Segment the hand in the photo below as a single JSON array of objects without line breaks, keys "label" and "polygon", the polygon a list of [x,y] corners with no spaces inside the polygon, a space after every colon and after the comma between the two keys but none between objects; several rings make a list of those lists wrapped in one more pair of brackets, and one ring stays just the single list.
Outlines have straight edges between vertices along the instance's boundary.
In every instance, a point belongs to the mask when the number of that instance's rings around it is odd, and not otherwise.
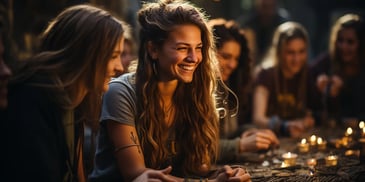
[{"label": "hand", "polygon": [[305,131],[305,129],[304,122],[303,122],[300,120],[297,120],[293,121],[288,121],[287,124],[288,129],[289,133],[292,138],[299,138]]},{"label": "hand", "polygon": [[335,97],[338,96],[343,85],[343,81],[342,80],[339,76],[335,75],[333,76],[332,76],[331,80],[332,84],[329,93],[331,97]]},{"label": "hand", "polygon": [[263,129],[259,130],[250,130],[246,132],[245,132],[241,135],[240,144],[240,152],[253,152],[261,150],[266,150],[270,148],[270,146],[277,146],[279,145],[279,141],[275,134],[270,130],[268,129]]},{"label": "hand", "polygon": [[318,76],[316,81],[316,85],[319,91],[323,94],[325,93],[327,85],[329,84],[329,79],[327,75],[326,74],[322,74]]},{"label": "hand", "polygon": [[250,176],[244,168],[239,167],[232,169],[230,166],[226,165],[224,167],[218,170],[217,169],[215,181],[220,182],[250,182]]},{"label": "hand", "polygon": [[302,121],[304,126],[304,129],[307,130],[314,127],[315,123],[315,121],[313,117],[312,116],[311,112],[309,110],[306,115],[303,119]]},{"label": "hand", "polygon": [[172,168],[171,166],[164,169],[160,170],[147,169],[140,175],[133,180],[133,182],[153,182],[157,181],[168,182],[176,182],[176,180],[175,180],[168,175],[172,170]]}]

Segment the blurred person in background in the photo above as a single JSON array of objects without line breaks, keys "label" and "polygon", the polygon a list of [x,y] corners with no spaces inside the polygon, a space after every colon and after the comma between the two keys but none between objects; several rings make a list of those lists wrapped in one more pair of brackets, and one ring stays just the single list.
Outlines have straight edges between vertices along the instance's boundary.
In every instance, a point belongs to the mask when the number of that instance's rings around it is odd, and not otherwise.
[{"label": "blurred person in background", "polygon": [[8,54],[10,53],[9,46],[6,41],[8,36],[6,27],[7,27],[5,16],[0,15],[0,20],[0,110],[3,110],[7,108],[8,102],[7,95],[8,97],[8,83],[10,78],[12,74],[11,70],[7,65],[9,57]]},{"label": "blurred person in background", "polygon": [[314,126],[314,119],[307,107],[307,101],[308,73],[307,67],[308,51],[309,42],[306,30],[303,26],[295,22],[287,22],[280,25],[275,31],[271,48],[265,60],[262,65],[263,69],[259,72],[255,82],[253,108],[253,119],[255,124],[260,127],[272,129],[277,134],[282,136],[299,137],[309,129]]},{"label": "blurred person in background", "polygon": [[[222,89],[218,89],[217,93],[218,99],[223,99],[223,102],[218,100],[218,103],[226,103],[217,109],[221,111],[220,128],[220,154],[218,162],[222,163],[227,162],[233,162],[238,160],[240,154],[247,152],[255,152],[261,150],[266,150],[272,146],[277,146],[279,143],[278,139],[272,131],[267,129],[259,130],[253,129],[246,125],[243,126],[239,125],[236,114],[241,115],[249,106],[249,100],[248,102],[250,88],[251,68],[248,45],[244,32],[239,27],[237,23],[233,21],[227,21],[223,19],[213,19],[208,22],[212,30],[216,40],[215,42],[222,80],[230,88]],[[218,84],[218,88],[225,86],[222,84]]]},{"label": "blurred person in background", "polygon": [[323,122],[326,122],[334,119],[335,121],[356,120],[365,118],[365,110],[363,105],[365,102],[365,96],[363,93],[365,86],[365,36],[364,21],[359,15],[350,13],[343,15],[333,24],[328,44],[329,50],[325,53],[317,57],[310,68],[311,78],[311,83],[314,87],[315,98],[311,99],[311,104]]}]

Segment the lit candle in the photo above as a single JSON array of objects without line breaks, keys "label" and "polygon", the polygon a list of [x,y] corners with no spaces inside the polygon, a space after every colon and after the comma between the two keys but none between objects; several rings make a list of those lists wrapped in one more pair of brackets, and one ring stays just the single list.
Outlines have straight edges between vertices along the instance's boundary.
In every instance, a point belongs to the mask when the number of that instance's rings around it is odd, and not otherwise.
[{"label": "lit candle", "polygon": [[310,167],[314,167],[317,163],[316,159],[314,158],[309,158],[311,159],[307,159],[307,165]]},{"label": "lit candle", "polygon": [[364,121],[360,121],[359,124],[359,128],[362,129],[365,127],[365,125]]},{"label": "lit candle", "polygon": [[316,138],[318,138],[314,135],[311,135],[310,140],[309,138],[310,144],[311,145],[316,145]]},{"label": "lit candle", "polygon": [[326,148],[326,146],[327,142],[325,141],[320,137],[318,137],[317,142],[318,151],[319,150],[325,150]]},{"label": "lit candle", "polygon": [[351,127],[348,127],[346,131],[345,136],[349,136],[352,135],[353,131]]},{"label": "lit candle", "polygon": [[335,155],[330,155],[326,157],[325,156],[325,160],[326,166],[336,166],[337,165],[337,161],[338,157]]},{"label": "lit candle", "polygon": [[284,160],[284,164],[287,166],[292,166],[296,164],[296,162],[297,154],[289,152],[288,153],[284,153],[282,156],[282,157]]},{"label": "lit candle", "polygon": [[299,152],[304,153],[309,151],[309,142],[308,144],[306,140],[304,137],[298,145]]}]

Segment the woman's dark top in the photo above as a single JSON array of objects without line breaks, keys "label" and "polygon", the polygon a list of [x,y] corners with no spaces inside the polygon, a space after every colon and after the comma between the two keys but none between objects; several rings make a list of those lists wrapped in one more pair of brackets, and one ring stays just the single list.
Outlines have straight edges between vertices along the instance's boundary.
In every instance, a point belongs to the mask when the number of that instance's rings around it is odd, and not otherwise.
[{"label": "woman's dark top", "polygon": [[[311,85],[315,86],[314,92],[318,98],[311,100],[311,104],[317,112],[326,112],[327,119],[335,119],[339,121],[348,118],[352,118],[361,119],[365,118],[365,107],[363,106],[365,102],[365,96],[364,92],[365,86],[365,71],[362,67],[357,75],[349,77],[345,77],[341,75],[344,73],[332,73],[331,68],[331,63],[330,58],[328,52],[319,56],[313,63],[310,67],[310,73]],[[316,81],[319,75],[324,74],[330,77],[334,75],[340,76],[342,78],[343,84],[341,91],[337,97],[332,97],[328,94],[324,94],[320,93],[316,86]]]},{"label": "woman's dark top", "polygon": [[69,158],[68,150],[65,138],[64,129],[62,122],[63,114],[63,110],[51,100],[49,94],[43,89],[36,87],[23,84],[10,85],[8,97],[8,108],[2,114],[1,118],[3,146],[1,150],[6,153],[2,157],[2,162],[4,175],[0,175],[2,179],[8,179],[11,181],[24,181],[53,182],[62,181],[68,170],[67,162]]},{"label": "woman's dark top", "polygon": [[284,79],[283,75],[274,68],[268,68],[270,69],[265,69],[260,72],[255,82],[255,86],[263,86],[269,91],[268,98],[267,109],[266,114],[268,117],[277,116],[281,119],[288,120],[295,119],[300,117],[304,117],[306,108],[306,100],[299,98],[299,91],[307,95],[306,90],[300,90],[306,87],[304,86],[306,82],[301,81],[301,76],[299,75],[294,76],[292,79]]}]

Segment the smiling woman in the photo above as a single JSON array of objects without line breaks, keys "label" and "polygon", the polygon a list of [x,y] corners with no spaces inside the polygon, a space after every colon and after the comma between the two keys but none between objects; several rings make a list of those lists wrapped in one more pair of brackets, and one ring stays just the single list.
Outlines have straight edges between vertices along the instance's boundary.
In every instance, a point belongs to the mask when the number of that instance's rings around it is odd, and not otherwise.
[{"label": "smiling woman", "polygon": [[92,124],[97,120],[100,108],[101,96],[108,88],[107,84],[112,76],[122,71],[120,55],[123,50],[123,34],[124,30],[121,21],[112,16],[106,11],[90,5],[79,5],[67,8],[62,12],[51,22],[43,33],[40,51],[29,60],[16,63],[18,67],[15,71],[14,76],[9,85],[9,103],[5,115],[1,118],[4,131],[1,138],[5,141],[3,145],[6,157],[3,162],[7,164],[3,177],[12,181],[86,181],[83,163],[83,124]]},{"label": "smiling woman", "polygon": [[310,69],[312,77],[311,83],[314,85],[317,96],[316,98],[323,98],[321,103],[319,100],[311,100],[313,107],[315,107],[324,123],[328,120],[334,119],[338,121],[348,120],[344,118],[351,118],[355,120],[358,120],[365,117],[365,111],[362,104],[365,102],[365,97],[362,91],[365,86],[365,56],[364,52],[365,48],[365,24],[363,18],[356,14],[348,13],[338,18],[332,27],[328,47],[330,48],[325,53],[317,57]]},{"label": "smiling woman", "polygon": [[278,134],[294,137],[298,137],[308,129],[314,125],[314,120],[307,108],[307,70],[308,48],[309,43],[307,33],[303,26],[294,22],[287,22],[282,24],[276,29],[269,54],[263,63],[264,67],[270,63],[271,67],[263,69],[258,75],[255,82],[253,116],[254,122],[261,127],[269,128]]},{"label": "smiling woman", "polygon": [[100,132],[95,159],[95,167],[89,179],[91,181],[129,181],[136,180],[147,181],[138,177],[144,171],[153,171],[164,176],[149,177],[164,181],[187,181],[192,178],[202,179],[211,178],[217,181],[225,181],[229,180],[244,181],[249,179],[249,175],[241,168],[233,169],[227,166],[213,173],[209,173],[218,153],[219,123],[214,98],[215,83],[218,76],[217,62],[213,50],[213,37],[206,23],[206,19],[202,11],[187,2],[176,0],[165,0],[152,3],[146,3],[138,13],[138,18],[141,28],[137,72],[123,75],[110,83],[110,89],[104,96]]}]

